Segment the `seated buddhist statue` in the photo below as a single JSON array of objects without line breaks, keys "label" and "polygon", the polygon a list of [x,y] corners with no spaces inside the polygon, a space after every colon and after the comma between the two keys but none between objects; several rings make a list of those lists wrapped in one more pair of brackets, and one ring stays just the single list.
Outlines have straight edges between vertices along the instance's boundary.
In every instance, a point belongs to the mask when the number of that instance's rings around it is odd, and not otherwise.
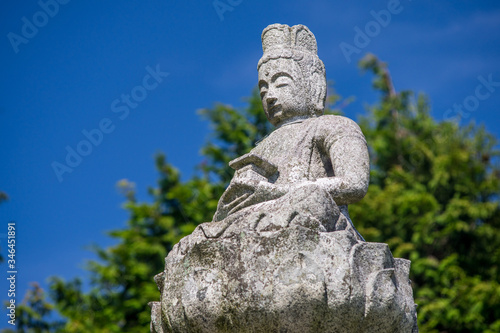
[{"label": "seated buddhist statue", "polygon": [[366,333],[381,332],[418,333],[416,310],[409,279],[410,261],[394,258],[386,244],[365,242],[357,232],[349,218],[347,206],[361,199],[366,193],[369,181],[369,158],[365,139],[359,127],[352,121],[344,117],[324,114],[326,86],[324,65],[318,57],[315,37],[306,27],[275,24],[264,29],[262,36],[264,54],[258,65],[260,92],[265,113],[276,129],[248,153],[230,162],[235,174],[219,201],[213,221],[201,224],[189,235],[181,239],[167,255],[164,272],[154,276],[162,295],[160,302],[152,302],[152,333],[229,332],[250,333],[261,332],[316,333]]},{"label": "seated buddhist statue", "polygon": [[351,230],[358,240],[363,240],[349,218],[347,205],[359,201],[366,194],[369,181],[369,157],[365,138],[357,124],[348,118],[332,115],[324,115],[327,85],[324,65],[317,55],[317,45],[315,37],[309,29],[302,25],[292,26],[273,24],[262,32],[263,55],[258,64],[258,84],[264,110],[268,119],[276,128],[249,153],[230,162],[235,174],[230,184],[220,199],[213,221],[200,226],[207,237],[218,237],[236,233],[240,230],[249,228],[258,232],[271,231],[293,225],[299,225],[324,231]]}]

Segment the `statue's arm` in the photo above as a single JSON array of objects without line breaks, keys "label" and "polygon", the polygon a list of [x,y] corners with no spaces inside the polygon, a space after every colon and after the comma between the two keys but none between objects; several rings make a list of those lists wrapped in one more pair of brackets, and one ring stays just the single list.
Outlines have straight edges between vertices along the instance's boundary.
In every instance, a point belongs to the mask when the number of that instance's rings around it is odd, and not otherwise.
[{"label": "statue's arm", "polygon": [[361,200],[365,195],[368,189],[369,181],[369,154],[365,138],[358,125],[353,121],[347,118],[341,117],[328,117],[324,126],[323,145],[324,153],[328,155],[332,165],[334,176],[332,177],[316,179],[316,183],[329,192],[338,205],[350,204]]},{"label": "statue's arm", "polygon": [[330,193],[335,202],[339,205],[351,204],[360,200],[364,197],[368,189],[369,179],[369,157],[366,143],[362,138],[356,137],[345,137],[338,140],[329,153],[334,172],[334,177],[322,178],[315,180],[318,184]]}]

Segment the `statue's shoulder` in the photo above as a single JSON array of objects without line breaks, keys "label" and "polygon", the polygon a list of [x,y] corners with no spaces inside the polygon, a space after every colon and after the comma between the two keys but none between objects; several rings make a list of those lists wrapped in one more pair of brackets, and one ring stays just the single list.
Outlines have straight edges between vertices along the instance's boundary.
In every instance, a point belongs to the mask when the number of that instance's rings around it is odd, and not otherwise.
[{"label": "statue's shoulder", "polygon": [[346,133],[362,133],[360,128],[358,124],[353,120],[349,118],[343,116],[335,115],[323,115],[318,117],[313,120],[319,128],[328,132],[332,131]]}]

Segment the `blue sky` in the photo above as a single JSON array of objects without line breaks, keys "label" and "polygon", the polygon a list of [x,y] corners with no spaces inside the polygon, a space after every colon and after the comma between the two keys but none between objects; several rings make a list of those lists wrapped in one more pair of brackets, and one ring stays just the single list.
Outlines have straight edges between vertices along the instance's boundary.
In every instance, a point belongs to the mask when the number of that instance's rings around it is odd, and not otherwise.
[{"label": "blue sky", "polygon": [[[345,115],[354,119],[378,99],[371,89],[371,76],[360,74],[356,62],[367,52],[372,52],[388,63],[397,90],[412,90],[428,94],[435,118],[442,119],[454,115],[453,104],[463,105],[463,117],[484,124],[489,131],[500,137],[500,3],[493,1],[434,1],[414,0],[338,1],[316,0],[305,1],[217,0],[221,9],[218,13],[213,0],[193,1],[67,1],[44,0],[43,1],[4,2],[0,14],[0,89],[2,96],[0,103],[0,190],[7,192],[11,199],[0,206],[0,247],[5,257],[7,222],[17,221],[17,300],[21,301],[30,281],[39,281],[45,287],[47,277],[55,275],[69,279],[87,274],[82,268],[86,259],[94,257],[85,247],[93,243],[106,247],[114,243],[104,232],[124,227],[128,215],[120,207],[124,200],[116,190],[115,182],[125,178],[135,182],[140,200],[147,200],[146,189],[157,181],[153,157],[160,150],[188,178],[201,160],[199,150],[210,132],[209,125],[197,115],[196,110],[212,106],[217,101],[239,107],[244,105],[242,98],[249,95],[257,80],[256,65],[262,53],[260,34],[271,23],[306,24],[318,40],[319,55],[325,64],[328,78],[343,97],[355,96],[356,100],[345,109]],[[79,161],[73,157],[67,164],[68,149],[88,154]],[[347,57],[340,44],[356,47],[358,52]],[[4,280],[0,285],[1,299],[6,299],[8,287]],[[93,133],[94,144],[87,146],[84,132]],[[3,275],[7,275],[5,263],[0,266]],[[54,164],[59,166],[59,178],[54,169]],[[364,39],[356,34],[366,34]]]}]

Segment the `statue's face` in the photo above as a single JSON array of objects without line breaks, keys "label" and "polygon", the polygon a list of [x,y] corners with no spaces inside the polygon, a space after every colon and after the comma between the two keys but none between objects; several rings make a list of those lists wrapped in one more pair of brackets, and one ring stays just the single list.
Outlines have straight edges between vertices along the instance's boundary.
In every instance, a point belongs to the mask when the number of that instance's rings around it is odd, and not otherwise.
[{"label": "statue's face", "polygon": [[259,88],[264,110],[268,119],[273,125],[278,126],[288,120],[293,120],[293,118],[302,118],[310,116],[311,105],[306,82],[298,65],[293,59],[278,58],[280,59],[271,60],[261,65],[259,72]]}]

